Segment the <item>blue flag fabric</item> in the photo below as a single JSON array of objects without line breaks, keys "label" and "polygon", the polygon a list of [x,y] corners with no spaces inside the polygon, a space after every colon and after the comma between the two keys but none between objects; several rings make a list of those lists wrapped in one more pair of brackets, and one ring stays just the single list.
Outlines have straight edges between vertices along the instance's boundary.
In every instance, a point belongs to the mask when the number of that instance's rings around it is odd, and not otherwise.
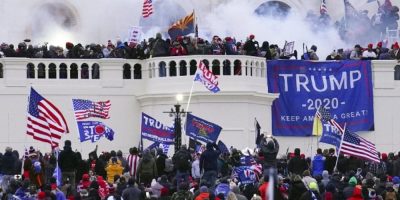
[{"label": "blue flag fabric", "polygon": [[205,64],[201,61],[196,72],[194,76],[195,77],[194,80],[195,81],[201,82],[208,90],[214,93],[216,93],[220,91],[220,89],[218,86],[218,77],[211,72],[205,65]]},{"label": "blue flag fabric", "polygon": [[219,151],[220,149],[221,153],[228,153],[229,155],[230,152],[226,145],[220,140],[218,142]]},{"label": "blue flag fabric", "polygon": [[62,184],[62,175],[61,170],[58,164],[59,153],[59,149],[57,147],[54,152],[56,159],[57,159],[56,168],[54,169],[53,176],[56,180],[56,182],[57,186],[61,186]]},{"label": "blue flag fabric", "polygon": [[339,130],[328,122],[324,121],[322,121],[322,135],[320,139],[320,142],[333,145],[337,148],[335,149],[339,149],[341,140],[341,134]]},{"label": "blue flag fabric", "polygon": [[109,127],[103,123],[98,121],[78,121],[77,123],[80,136],[80,141],[82,142],[87,141],[91,141],[92,143],[97,142],[100,138],[104,137],[111,141],[114,139],[114,131]]},{"label": "blue flag fabric", "polygon": [[166,144],[174,144],[174,137],[175,139],[174,129],[163,124],[159,121],[152,117],[144,113],[142,113],[141,134],[142,137],[151,141]]},{"label": "blue flag fabric", "polygon": [[242,184],[251,184],[256,182],[257,181],[257,177],[254,171],[251,166],[242,166],[238,167],[235,167],[233,170],[233,177],[238,179],[237,180]]},{"label": "blue flag fabric", "polygon": [[159,147],[160,143],[156,142],[154,142],[154,143],[147,147],[145,150],[150,150],[155,149]]},{"label": "blue flag fabric", "polygon": [[272,108],[272,131],[274,135],[281,136],[310,136],[312,132],[313,119],[317,109],[321,106],[330,111],[334,120],[341,124],[348,121],[348,126],[351,130],[358,131],[374,131],[373,92],[371,66],[371,61],[351,61],[329,62],[320,62],[289,60],[276,60],[267,62],[267,73],[268,93],[280,93],[279,99],[274,100]]},{"label": "blue flag fabric", "polygon": [[186,126],[186,135],[193,138],[193,139],[207,143],[215,143],[217,140],[222,129],[219,125],[210,122],[200,118],[188,113],[187,115]]}]

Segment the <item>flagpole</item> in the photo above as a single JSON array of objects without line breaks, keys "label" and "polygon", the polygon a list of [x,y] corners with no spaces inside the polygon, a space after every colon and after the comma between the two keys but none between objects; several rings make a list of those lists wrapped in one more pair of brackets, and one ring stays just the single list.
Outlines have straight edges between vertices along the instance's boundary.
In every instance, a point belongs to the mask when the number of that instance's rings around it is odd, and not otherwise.
[{"label": "flagpole", "polygon": [[[194,82],[195,82],[193,79],[192,83],[191,88],[190,90],[187,104],[186,109],[185,111],[187,112],[189,108],[190,104],[193,91],[194,87]],[[187,114],[186,117],[184,121],[184,130],[186,136],[186,130]],[[184,143],[187,144],[188,144],[187,142],[187,138],[185,135],[184,139]]]},{"label": "flagpole", "polygon": [[340,154],[340,149],[341,151],[343,141],[344,135],[346,131],[346,123],[345,123],[344,127],[343,131],[344,130],[342,134],[341,139],[340,145],[337,153],[337,159],[335,164],[334,171],[337,171],[337,166]]}]

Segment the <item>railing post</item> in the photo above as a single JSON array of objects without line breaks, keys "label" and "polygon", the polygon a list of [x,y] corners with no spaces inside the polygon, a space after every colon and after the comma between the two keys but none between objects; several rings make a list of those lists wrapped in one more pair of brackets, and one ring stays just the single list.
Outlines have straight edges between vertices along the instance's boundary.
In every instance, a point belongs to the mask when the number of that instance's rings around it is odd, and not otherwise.
[{"label": "railing post", "polygon": [[[27,66],[29,59],[27,58],[3,58],[3,66],[4,74],[5,84],[10,87],[24,87],[26,86],[27,78]],[[35,73],[35,77],[38,77]]]},{"label": "railing post", "polygon": [[124,83],[122,78],[121,75],[123,72],[122,66],[125,63],[123,59],[101,59],[99,60],[100,72],[100,78],[102,86],[106,88],[118,88],[123,87],[123,83]]}]

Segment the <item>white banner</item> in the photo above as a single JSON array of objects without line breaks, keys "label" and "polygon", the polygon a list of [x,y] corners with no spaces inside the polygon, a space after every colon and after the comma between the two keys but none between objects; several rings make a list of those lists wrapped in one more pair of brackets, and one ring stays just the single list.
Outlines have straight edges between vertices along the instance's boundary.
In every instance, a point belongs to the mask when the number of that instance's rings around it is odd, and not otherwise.
[{"label": "white banner", "polygon": [[129,34],[128,43],[134,43],[139,44],[141,39],[142,32],[142,28],[138,26],[134,26],[129,29]]}]

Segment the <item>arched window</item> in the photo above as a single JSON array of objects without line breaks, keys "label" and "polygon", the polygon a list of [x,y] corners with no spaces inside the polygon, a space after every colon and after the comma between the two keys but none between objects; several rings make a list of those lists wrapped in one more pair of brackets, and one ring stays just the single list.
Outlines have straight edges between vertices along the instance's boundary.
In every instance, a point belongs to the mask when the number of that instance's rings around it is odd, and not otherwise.
[{"label": "arched window", "polygon": [[84,63],[81,65],[81,79],[89,79],[89,68],[88,64]]},{"label": "arched window", "polygon": [[74,63],[73,62],[70,66],[70,79],[78,79],[78,65]]},{"label": "arched window", "polygon": [[92,79],[100,79],[100,68],[99,64],[95,63],[92,65],[91,76],[92,74]]},{"label": "arched window", "polygon": [[56,69],[56,65],[54,63],[50,63],[49,65],[48,78],[51,79],[56,79],[57,72]]},{"label": "arched window", "polygon": [[123,79],[131,79],[131,66],[127,63],[126,62],[123,66]]},{"label": "arched window", "polygon": [[394,80],[400,80],[400,65],[398,65],[396,66],[395,67]]},{"label": "arched window", "polygon": [[220,61],[218,60],[213,60],[212,63],[212,71],[214,75],[220,75]]},{"label": "arched window", "polygon": [[142,69],[141,71],[142,66],[139,64],[135,64],[134,67],[134,79],[141,79],[142,77]]},{"label": "arched window", "polygon": [[194,75],[196,73],[197,67],[197,61],[195,60],[191,60],[189,64],[190,64],[190,75]]},{"label": "arched window", "polygon": [[45,65],[43,63],[39,63],[38,66],[38,78],[41,79],[45,79],[46,77],[46,72]]},{"label": "arched window", "polygon": [[32,79],[35,78],[35,67],[33,63],[28,63],[27,66],[27,77],[28,79]]},{"label": "arched window", "polygon": [[235,60],[234,63],[234,75],[241,75],[242,73],[242,68],[241,61],[239,60]]},{"label": "arched window", "polygon": [[181,60],[179,64],[180,76],[186,76],[187,74],[187,69],[186,65],[187,65],[186,61],[182,60],[182,62]]},{"label": "arched window", "polygon": [[163,61],[159,63],[159,77],[165,77],[166,75],[166,63]]},{"label": "arched window", "polygon": [[177,76],[176,62],[175,61],[171,61],[169,64],[169,75],[170,77]]},{"label": "arched window", "polygon": [[228,60],[224,60],[223,63],[223,75],[231,75],[231,62]]},{"label": "arched window", "polygon": [[67,74],[68,76],[67,69],[67,65],[65,63],[61,63],[59,67],[60,68],[59,71],[59,78],[62,79],[67,79]]}]

